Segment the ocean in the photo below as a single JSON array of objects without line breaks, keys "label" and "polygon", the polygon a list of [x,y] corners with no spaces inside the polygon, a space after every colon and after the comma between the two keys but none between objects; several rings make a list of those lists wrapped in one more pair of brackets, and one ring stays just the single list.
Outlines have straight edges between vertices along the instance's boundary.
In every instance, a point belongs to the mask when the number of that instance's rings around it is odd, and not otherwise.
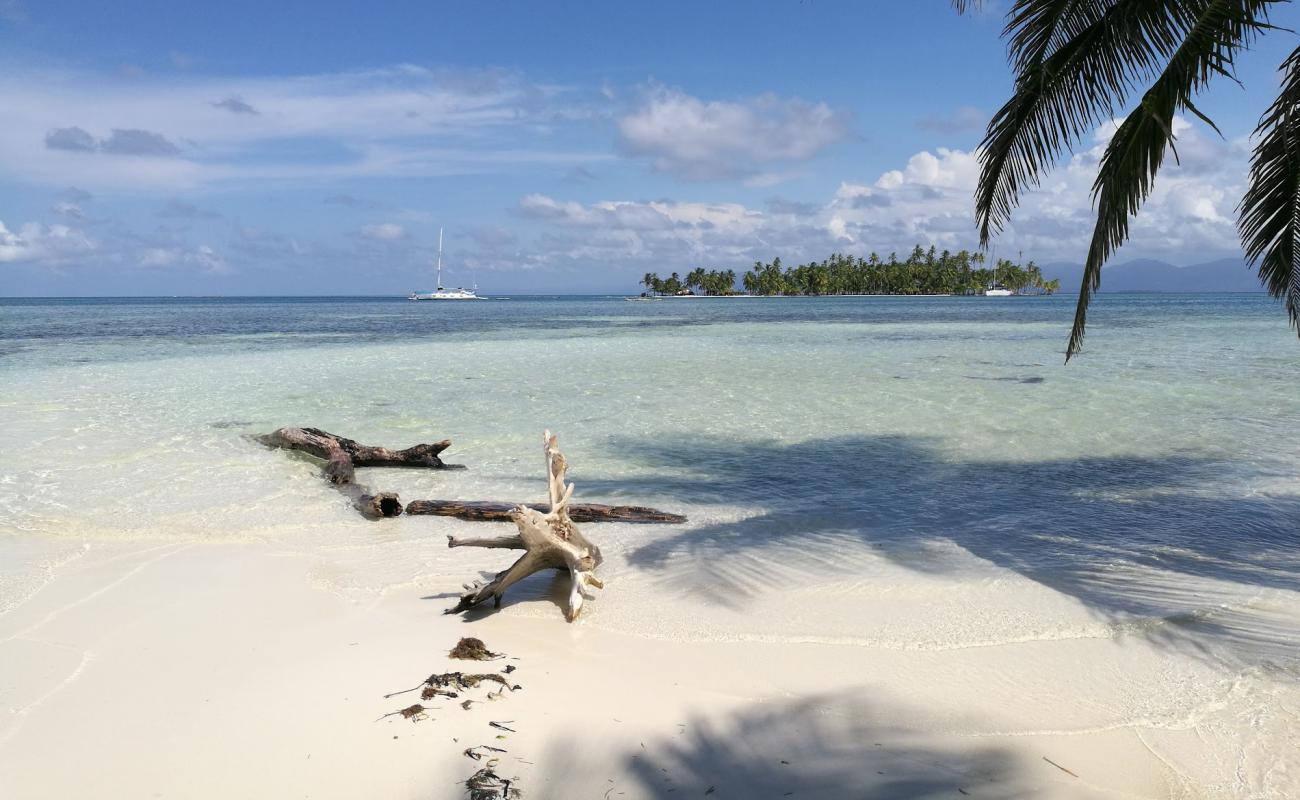
[{"label": "ocean", "polygon": [[[532,501],[542,498],[541,431],[558,432],[580,500],[651,505],[688,515],[682,526],[609,526],[603,535],[610,586],[583,623],[650,638],[813,642],[896,651],[941,651],[1022,643],[1088,643],[1098,667],[1094,685],[1073,688],[1089,701],[1052,719],[1059,728],[1141,724],[1164,730],[1195,728],[1243,777],[1237,791],[1270,792],[1278,749],[1295,743],[1300,721],[1300,344],[1277,303],[1262,295],[1104,294],[1093,304],[1084,354],[1066,365],[1063,356],[1075,298],[856,297],[626,301],[618,297],[511,297],[473,303],[416,303],[388,298],[6,299],[0,305],[0,610],[18,607],[88,548],[147,542],[252,540],[315,556],[317,585],[356,601],[469,578],[449,560],[443,535],[469,523],[429,517],[363,521],[307,461],[257,446],[250,436],[288,425],[318,427],[368,443],[397,446],[451,438],[444,460],[468,466],[455,472],[361,470],[360,481],[411,498]],[[554,615],[540,585],[520,591],[514,613]],[[1049,704],[1057,690],[1046,683],[1022,688]]]}]

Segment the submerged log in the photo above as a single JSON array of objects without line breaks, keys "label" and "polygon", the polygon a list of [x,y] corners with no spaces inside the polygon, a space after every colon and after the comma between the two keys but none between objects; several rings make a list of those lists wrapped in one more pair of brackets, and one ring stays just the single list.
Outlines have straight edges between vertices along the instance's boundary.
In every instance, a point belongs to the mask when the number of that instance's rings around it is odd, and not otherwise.
[{"label": "submerged log", "polygon": [[[546,510],[545,504],[518,504],[484,501],[414,500],[406,505],[405,512],[409,515],[428,515],[447,516],[472,521],[513,522],[514,509],[522,505],[527,508],[542,511]],[[687,520],[684,516],[641,506],[615,506],[599,504],[570,504],[568,508],[569,518],[575,522],[682,523]]]},{"label": "submerged log", "polygon": [[301,428],[285,427],[259,438],[266,446],[301,451],[328,461],[333,461],[341,453],[347,457],[352,467],[411,467],[441,469],[456,468],[456,465],[446,465],[440,458],[440,454],[452,444],[449,440],[426,444],[419,444],[400,450],[363,445],[353,440],[313,428]]},{"label": "submerged log", "polygon": [[570,622],[580,614],[584,599],[593,597],[591,588],[602,588],[603,584],[591,573],[602,561],[600,550],[582,535],[568,513],[574,485],[564,483],[567,464],[559,451],[556,437],[546,430],[544,440],[550,505],[546,512],[526,506],[516,506],[510,513],[518,529],[518,535],[496,539],[449,539],[449,547],[462,546],[521,549],[526,552],[512,565],[486,584],[480,581],[467,584],[458,604],[446,613],[456,613],[468,610],[491,598],[499,609],[504,591],[519,580],[544,569],[567,569],[571,575],[572,583],[565,615]]},{"label": "submerged log", "polygon": [[449,439],[429,444],[418,444],[402,450],[363,445],[353,440],[313,428],[286,427],[256,438],[263,444],[272,448],[300,451],[324,461],[323,476],[351,500],[354,507],[367,518],[375,519],[398,516],[403,513],[403,507],[396,493],[390,492],[371,493],[369,489],[356,483],[355,468],[377,466],[445,469],[457,467],[443,463],[439,455],[452,444]]}]

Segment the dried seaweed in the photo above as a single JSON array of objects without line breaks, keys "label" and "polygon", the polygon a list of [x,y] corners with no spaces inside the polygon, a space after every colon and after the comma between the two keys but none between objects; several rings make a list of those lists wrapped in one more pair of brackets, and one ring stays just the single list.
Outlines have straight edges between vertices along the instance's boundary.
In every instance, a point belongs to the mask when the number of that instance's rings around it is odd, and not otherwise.
[{"label": "dried seaweed", "polygon": [[454,698],[458,696],[457,691],[477,687],[485,681],[497,682],[503,689],[518,690],[521,686],[511,684],[499,673],[472,673],[448,672],[430,675],[418,686],[385,695],[385,699],[421,689],[421,698],[427,700],[439,696]]},{"label": "dried seaweed", "polygon": [[495,653],[487,649],[483,641],[473,637],[465,637],[460,639],[456,646],[449,653],[449,657],[455,659],[486,661],[502,657],[503,654]]},{"label": "dried seaweed", "polygon": [[485,767],[474,773],[465,783],[470,800],[507,800],[522,797],[522,793],[513,785],[511,779],[505,779],[495,773],[491,767]]},{"label": "dried seaweed", "polygon": [[400,715],[405,719],[418,720],[420,718],[426,718],[426,708],[419,704],[415,704],[406,708],[383,715],[377,721],[384,719],[391,716]]},{"label": "dried seaweed", "polygon": [[475,747],[469,748],[463,751],[465,756],[477,761],[484,757],[484,753],[478,751],[483,750],[496,753],[507,753],[505,749],[495,747],[487,745],[480,745]]}]

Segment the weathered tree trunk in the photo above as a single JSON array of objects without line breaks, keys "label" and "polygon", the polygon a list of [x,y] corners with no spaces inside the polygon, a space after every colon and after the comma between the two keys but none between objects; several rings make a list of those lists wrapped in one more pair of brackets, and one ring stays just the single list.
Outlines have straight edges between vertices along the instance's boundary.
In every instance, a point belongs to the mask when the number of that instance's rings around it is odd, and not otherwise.
[{"label": "weathered tree trunk", "polygon": [[[508,503],[483,501],[415,500],[406,505],[405,512],[409,515],[427,515],[448,516],[471,521],[490,521],[497,522],[514,521],[513,514],[518,505]],[[567,508],[571,521],[578,522],[679,523],[687,521],[684,516],[642,506],[614,506],[599,504],[572,504]],[[546,509],[545,504],[522,504],[528,508],[541,511]]]},{"label": "weathered tree trunk", "polygon": [[404,512],[397,493],[387,492],[372,493],[366,488],[355,483],[355,468],[375,466],[416,467],[440,469],[456,467],[442,463],[439,454],[450,446],[450,440],[429,444],[420,444],[401,450],[369,446],[313,428],[286,427],[259,437],[259,441],[268,447],[300,451],[325,461],[323,472],[325,478],[351,499],[353,506],[365,516],[372,519],[397,516]]},{"label": "weathered tree trunk", "polygon": [[457,466],[444,464],[438,456],[451,445],[450,439],[428,444],[418,444],[402,450],[363,445],[353,440],[313,428],[300,428],[286,427],[259,438],[267,446],[301,451],[331,462],[339,450],[348,457],[353,467],[414,467],[440,469],[457,468]]},{"label": "weathered tree trunk", "polygon": [[546,569],[567,569],[571,573],[572,583],[566,615],[570,622],[580,614],[584,598],[592,597],[590,587],[600,588],[604,585],[591,573],[603,561],[599,549],[582,535],[569,516],[568,507],[575,487],[564,482],[566,463],[558,448],[556,437],[546,430],[544,438],[550,506],[547,512],[525,506],[517,506],[510,512],[519,532],[517,536],[494,539],[460,539],[449,537],[449,546],[472,546],[494,548],[524,549],[525,553],[509,568],[499,573],[487,584],[477,581],[467,585],[458,604],[446,613],[456,613],[470,609],[492,598],[498,608],[504,592],[508,587],[531,574]]}]

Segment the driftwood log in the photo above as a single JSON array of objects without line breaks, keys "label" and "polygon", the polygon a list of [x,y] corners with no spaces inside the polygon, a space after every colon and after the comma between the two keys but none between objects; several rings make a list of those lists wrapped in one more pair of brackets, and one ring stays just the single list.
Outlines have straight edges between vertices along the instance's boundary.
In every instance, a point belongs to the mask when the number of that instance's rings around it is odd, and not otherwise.
[{"label": "driftwood log", "polygon": [[443,463],[439,455],[451,445],[450,439],[428,444],[419,444],[400,450],[370,446],[314,428],[286,427],[256,438],[267,447],[303,452],[324,461],[323,472],[325,478],[351,499],[353,506],[368,518],[394,517],[403,513],[403,507],[396,492],[374,492],[356,483],[355,468],[376,466],[445,469],[459,467]]},{"label": "driftwood log", "polygon": [[[403,467],[441,469],[464,469],[462,465],[446,464],[441,459],[441,453],[451,445],[450,440],[416,445],[400,450],[366,445],[316,428],[286,427],[255,438],[268,447],[302,452],[323,461],[323,474],[327,481],[338,488],[365,517],[373,519],[398,516],[402,514],[448,516],[471,521],[514,522],[516,509],[522,507],[545,512],[549,507],[542,504],[516,504],[487,501],[416,500],[404,506],[395,492],[374,492],[356,483],[355,467]],[[615,506],[599,504],[569,504],[566,509],[570,522],[684,523],[684,516],[641,506]],[[461,546],[461,540],[453,540],[452,546]]]},{"label": "driftwood log", "polygon": [[464,546],[519,549],[526,551],[516,562],[487,583],[477,581],[467,584],[458,604],[446,613],[456,613],[470,609],[492,598],[496,607],[500,607],[502,596],[508,587],[531,574],[546,569],[569,570],[572,583],[565,615],[569,621],[574,620],[582,610],[584,598],[592,598],[591,588],[602,588],[603,584],[591,573],[602,561],[600,550],[580,533],[569,513],[569,505],[575,486],[565,483],[566,462],[558,449],[557,438],[549,430],[544,433],[544,440],[549,500],[549,507],[546,512],[523,505],[516,506],[509,514],[519,530],[516,536],[481,539],[458,539],[449,535],[449,547]]},{"label": "driftwood log", "polygon": [[[521,505],[539,511],[547,510],[546,504],[514,504],[501,502],[479,501],[413,500],[404,507],[407,515],[425,515],[448,516],[470,521],[509,522],[514,521],[514,511]],[[575,522],[679,523],[687,521],[684,516],[641,506],[615,506],[599,504],[570,504],[567,508],[570,519]],[[454,541],[452,546],[459,546]]]}]

